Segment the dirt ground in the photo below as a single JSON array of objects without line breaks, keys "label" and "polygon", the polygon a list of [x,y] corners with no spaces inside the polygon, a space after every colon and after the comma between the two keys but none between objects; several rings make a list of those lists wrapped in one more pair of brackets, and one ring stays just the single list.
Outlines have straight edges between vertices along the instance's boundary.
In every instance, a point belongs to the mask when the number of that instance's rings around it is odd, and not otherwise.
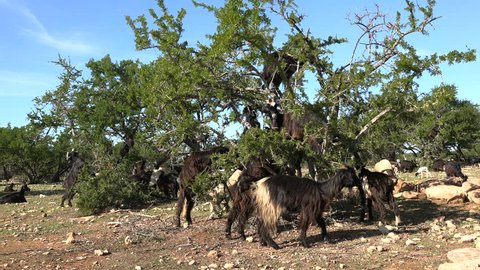
[{"label": "dirt ground", "polygon": [[[27,194],[27,204],[0,205],[0,269],[227,269],[231,268],[240,269],[437,269],[440,264],[448,261],[446,255],[448,251],[457,248],[474,246],[474,242],[462,241],[462,235],[480,235],[480,207],[471,203],[449,203],[419,199],[410,200],[398,199],[401,210],[403,223],[389,235],[382,233],[375,222],[358,222],[359,209],[355,203],[355,199],[339,200],[332,206],[332,212],[327,215],[327,228],[330,239],[329,243],[320,241],[320,230],[314,225],[307,233],[311,248],[304,248],[297,242],[298,232],[292,222],[280,221],[280,232],[274,239],[283,248],[279,250],[259,246],[252,219],[246,235],[254,238],[252,242],[241,241],[235,232],[233,241],[226,239],[224,233],[225,218],[207,220],[209,207],[202,202],[193,209],[194,224],[187,228],[175,228],[173,224],[174,202],[155,204],[140,210],[113,210],[97,216],[81,217],[76,208],[59,208],[61,185],[30,185],[32,191]],[[480,177],[480,169],[469,169],[466,175]],[[65,243],[70,232],[75,234],[73,243]],[[410,181],[415,181],[412,175],[399,176]],[[95,250],[102,251],[103,255],[95,255]],[[393,224],[393,215],[388,218]],[[445,175],[433,175],[440,178]]]}]

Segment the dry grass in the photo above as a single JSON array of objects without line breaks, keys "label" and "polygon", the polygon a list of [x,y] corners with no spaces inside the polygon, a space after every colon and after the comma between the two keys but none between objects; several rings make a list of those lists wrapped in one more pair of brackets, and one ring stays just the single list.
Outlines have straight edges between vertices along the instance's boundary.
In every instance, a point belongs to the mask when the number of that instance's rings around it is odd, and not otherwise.
[{"label": "dry grass", "polygon": [[[328,217],[328,229],[331,242],[325,243],[319,241],[320,230],[314,226],[307,232],[312,248],[306,249],[300,246],[297,240],[298,234],[292,223],[281,222],[281,232],[274,240],[284,248],[278,251],[260,246],[256,240],[254,225],[248,227],[247,236],[253,236],[255,240],[251,243],[226,239],[223,234],[225,219],[207,220],[208,206],[201,204],[193,210],[194,225],[189,228],[178,229],[173,226],[174,202],[161,204],[139,211],[112,211],[83,221],[76,209],[59,207],[61,185],[32,185],[25,204],[9,205],[0,205],[0,268],[11,269],[134,269],[135,265],[146,269],[195,269],[214,264],[221,268],[227,263],[232,263],[239,268],[252,269],[266,268],[277,269],[281,267],[288,269],[314,269],[318,267],[328,269],[339,269],[342,264],[347,269],[437,269],[439,264],[447,261],[446,254],[449,250],[459,247],[471,247],[474,243],[459,243],[458,235],[478,233],[479,225],[479,207],[470,203],[445,205],[442,201],[433,202],[429,200],[399,200],[403,223],[395,233],[401,238],[392,244],[384,242],[387,237],[380,232],[374,222],[357,222],[359,208],[354,205],[355,200],[340,200],[332,206],[334,210]],[[480,177],[480,168],[467,168],[466,174],[473,177]],[[75,232],[77,241],[72,244],[64,244],[69,232]],[[454,221],[456,230],[450,230],[442,223],[443,219]],[[104,256],[94,256],[95,249],[107,249],[111,254]],[[410,181],[419,181],[411,174],[403,174],[399,177]],[[370,246],[381,246],[384,251],[367,252]],[[433,223],[440,224],[441,231],[435,232],[431,230]],[[414,239],[417,245],[406,246],[407,239]],[[217,251],[217,256],[206,256],[211,249]],[[126,245],[124,241],[127,236],[132,240],[132,244]],[[434,173],[434,177],[445,177]]]}]

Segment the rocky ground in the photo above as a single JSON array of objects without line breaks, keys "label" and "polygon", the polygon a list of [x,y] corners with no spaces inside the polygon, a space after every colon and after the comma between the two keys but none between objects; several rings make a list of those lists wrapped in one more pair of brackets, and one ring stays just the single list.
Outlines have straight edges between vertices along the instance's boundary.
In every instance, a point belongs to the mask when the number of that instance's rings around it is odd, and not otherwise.
[{"label": "rocky ground", "polygon": [[[205,269],[440,269],[456,269],[450,263],[478,255],[480,248],[480,206],[468,201],[456,200],[448,204],[444,201],[425,198],[407,199],[400,196],[398,200],[402,213],[403,224],[397,228],[391,227],[379,228],[375,222],[357,222],[359,210],[354,198],[339,200],[332,207],[333,211],[327,215],[330,242],[320,242],[319,228],[311,227],[307,233],[312,247],[307,249],[300,246],[297,240],[298,234],[293,223],[281,221],[280,232],[274,239],[283,249],[277,250],[260,246],[255,235],[254,225],[248,227],[248,241],[244,242],[239,239],[229,240],[223,235],[225,219],[207,220],[209,206],[201,204],[193,210],[194,224],[188,228],[175,228],[173,224],[174,202],[157,204],[141,210],[113,210],[98,216],[81,217],[75,208],[58,208],[61,187],[50,185],[31,185],[32,190],[27,196],[27,204],[0,205],[0,269]],[[419,182],[411,174],[399,176],[408,182]],[[480,176],[480,169],[470,169],[467,174],[472,177]],[[437,173],[436,178],[445,178]]]}]

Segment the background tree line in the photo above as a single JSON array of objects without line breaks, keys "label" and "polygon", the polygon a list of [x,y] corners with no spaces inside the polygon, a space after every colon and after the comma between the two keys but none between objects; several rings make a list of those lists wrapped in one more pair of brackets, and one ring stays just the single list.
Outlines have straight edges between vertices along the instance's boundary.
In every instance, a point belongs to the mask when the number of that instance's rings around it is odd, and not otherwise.
[{"label": "background tree line", "polygon": [[[229,169],[247,161],[250,157],[259,155],[272,159],[280,165],[290,164],[301,155],[316,162],[326,175],[335,163],[368,164],[383,158],[393,159],[407,157],[427,166],[436,157],[469,161],[480,156],[480,113],[478,105],[466,100],[458,100],[456,85],[444,83],[426,92],[418,82],[423,75],[441,76],[440,65],[476,61],[476,51],[472,49],[427,55],[420,54],[407,38],[413,34],[428,37],[428,32],[438,18],[434,13],[435,1],[429,0],[421,3],[405,1],[405,9],[398,11],[394,18],[387,17],[380,8],[352,16],[350,24],[358,30],[358,39],[352,40],[333,36],[323,37],[313,36],[293,0],[227,0],[220,6],[194,1],[195,5],[212,13],[217,20],[217,28],[203,43],[189,44],[184,38],[183,20],[187,14],[183,8],[175,14],[170,13],[162,0],[145,15],[135,18],[125,17],[135,34],[136,50],[155,50],[159,56],[148,64],[135,60],[113,61],[108,55],[98,60],[92,59],[87,63],[85,72],[72,66],[67,59],[60,57],[55,63],[63,68],[59,86],[34,100],[35,108],[29,116],[30,124],[20,128],[1,127],[0,164],[7,173],[22,175],[32,183],[58,181],[68,166],[64,158],[66,151],[75,148],[88,162],[88,170],[116,176],[93,180],[87,173],[83,182],[96,183],[90,191],[94,190],[99,181],[118,182],[118,177],[127,177],[134,161],[144,158],[151,164],[160,160],[179,163],[188,152],[207,149],[215,145],[230,146],[230,154],[215,161],[216,166]],[[265,116],[267,101],[274,99],[284,112],[291,112],[297,117],[308,114],[313,116],[305,124],[305,141],[290,140],[282,133],[266,128],[271,120]],[[261,126],[244,132],[244,108],[254,110]],[[351,54],[346,62],[339,62],[333,56],[338,45],[353,44]],[[274,87],[263,75],[265,65],[273,69],[283,81],[280,87]],[[273,56],[291,56],[299,62],[298,68],[291,78],[285,75],[286,58]],[[307,142],[313,136],[322,146],[314,152]],[[212,178],[206,175],[205,183],[226,180],[226,176]],[[280,28],[287,38],[280,36]]]}]

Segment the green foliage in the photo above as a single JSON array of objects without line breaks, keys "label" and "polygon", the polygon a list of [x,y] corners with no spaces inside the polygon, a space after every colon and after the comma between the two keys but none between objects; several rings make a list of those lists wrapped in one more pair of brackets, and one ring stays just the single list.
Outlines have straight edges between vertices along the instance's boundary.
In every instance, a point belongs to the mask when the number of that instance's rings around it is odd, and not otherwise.
[{"label": "green foliage", "polygon": [[11,173],[21,177],[22,180],[34,184],[34,183],[58,181],[57,173],[62,169],[66,162],[65,157],[66,150],[68,146],[63,140],[61,135],[56,139],[48,135],[41,134],[39,130],[32,125],[20,127],[13,127],[0,128],[0,135],[4,139],[0,143],[0,165],[4,165],[11,169]]},{"label": "green foliage", "polygon": [[110,169],[106,168],[100,171],[97,176],[93,176],[87,167],[83,168],[78,178],[75,190],[78,194],[77,199],[77,204],[82,214],[88,215],[100,213],[110,208],[133,208],[141,206],[145,203],[148,197],[142,190],[138,183],[134,182],[126,177],[128,174],[128,168],[124,166]]}]

